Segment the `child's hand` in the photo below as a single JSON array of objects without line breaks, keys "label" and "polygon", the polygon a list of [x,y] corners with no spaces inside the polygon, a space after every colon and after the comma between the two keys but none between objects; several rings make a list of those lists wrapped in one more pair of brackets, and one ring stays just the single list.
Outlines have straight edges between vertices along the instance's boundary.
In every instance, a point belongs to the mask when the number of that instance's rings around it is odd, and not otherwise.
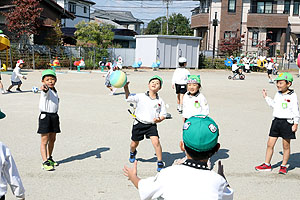
[{"label": "child's hand", "polygon": [[25,76],[23,76],[23,79],[26,80],[28,78]]},{"label": "child's hand", "polygon": [[129,81],[124,85],[124,89],[125,87],[128,88],[128,85],[131,83]]},{"label": "child's hand", "polygon": [[172,89],[174,89],[174,85],[172,85]]},{"label": "child's hand", "polygon": [[267,97],[267,93],[266,89],[263,89],[262,92],[264,98]]},{"label": "child's hand", "polygon": [[133,167],[134,168],[130,168],[125,165],[123,169],[124,173],[124,175],[128,177],[129,180],[132,180],[132,178],[137,176],[137,160],[135,160]]},{"label": "child's hand", "polygon": [[48,91],[49,87],[46,85],[42,85],[40,89],[44,91]]},{"label": "child's hand", "polygon": [[164,119],[165,118],[157,117],[159,118],[155,118],[153,119],[154,123],[159,123],[163,121]]},{"label": "child's hand", "polygon": [[296,132],[298,127],[298,124],[294,124],[292,127],[292,132]]}]

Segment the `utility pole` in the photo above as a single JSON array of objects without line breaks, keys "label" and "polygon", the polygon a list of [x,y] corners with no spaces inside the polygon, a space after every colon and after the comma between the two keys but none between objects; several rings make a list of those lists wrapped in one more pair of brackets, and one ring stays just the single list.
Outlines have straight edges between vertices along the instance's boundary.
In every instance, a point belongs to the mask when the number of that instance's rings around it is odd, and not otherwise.
[{"label": "utility pole", "polygon": [[168,24],[169,12],[169,5],[171,1],[172,0],[163,0],[164,3],[165,1],[167,10],[166,16],[167,14],[166,18],[167,24],[167,29],[166,33],[168,36],[169,28]]},{"label": "utility pole", "polygon": [[217,13],[216,11],[215,14],[215,18],[213,20],[214,33],[213,38],[213,66],[215,66],[215,49],[216,35],[216,27],[218,26]]}]

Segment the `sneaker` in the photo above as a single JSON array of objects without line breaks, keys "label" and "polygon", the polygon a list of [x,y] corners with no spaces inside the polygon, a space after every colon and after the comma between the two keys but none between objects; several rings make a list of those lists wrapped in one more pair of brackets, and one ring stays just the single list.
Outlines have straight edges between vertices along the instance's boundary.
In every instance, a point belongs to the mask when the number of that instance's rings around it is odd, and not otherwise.
[{"label": "sneaker", "polygon": [[53,171],[54,169],[54,168],[50,163],[48,160],[43,163],[42,164],[42,169],[46,170],[47,171]]},{"label": "sneaker", "polygon": [[21,92],[23,91],[19,88],[16,88],[16,91]]},{"label": "sneaker", "polygon": [[179,114],[182,114],[182,110],[178,110]]},{"label": "sneaker", "polygon": [[164,167],[164,163],[162,161],[158,161],[157,164],[157,172],[160,172]]},{"label": "sneaker", "polygon": [[132,163],[136,160],[136,156],[137,152],[135,149],[135,152],[130,152],[130,155],[129,162]]},{"label": "sneaker", "polygon": [[1,92],[3,94],[7,93],[5,91],[5,90],[2,89]]},{"label": "sneaker", "polygon": [[13,91],[9,90],[5,90],[9,93],[11,93]]},{"label": "sneaker", "polygon": [[255,167],[256,170],[259,171],[271,171],[272,169],[271,165],[269,165],[269,166],[264,163],[260,165]]},{"label": "sneaker", "polygon": [[50,156],[47,161],[49,162],[51,166],[58,166],[59,164],[55,161],[53,160],[52,156]]},{"label": "sneaker", "polygon": [[287,173],[287,167],[283,166],[280,166],[279,174],[283,174],[286,175]]}]

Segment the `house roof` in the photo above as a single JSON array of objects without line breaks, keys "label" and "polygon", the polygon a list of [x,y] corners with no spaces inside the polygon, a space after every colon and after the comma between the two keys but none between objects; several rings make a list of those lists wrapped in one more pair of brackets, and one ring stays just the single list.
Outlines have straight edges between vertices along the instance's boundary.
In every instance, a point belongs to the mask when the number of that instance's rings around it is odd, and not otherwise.
[{"label": "house roof", "polygon": [[118,11],[102,10],[98,9],[94,11],[95,12],[91,14],[91,17],[93,17],[105,19],[113,21],[119,24],[130,24],[134,23],[143,24],[144,22],[134,17],[130,11]]},{"label": "house roof", "polygon": [[80,0],[80,1],[88,3],[93,5],[97,4],[95,2],[88,0]]},{"label": "house roof", "polygon": [[75,15],[74,15],[63,8],[53,0],[43,0],[43,2],[47,3],[49,5],[53,8],[60,12],[62,14],[62,18],[66,18],[75,19]]}]

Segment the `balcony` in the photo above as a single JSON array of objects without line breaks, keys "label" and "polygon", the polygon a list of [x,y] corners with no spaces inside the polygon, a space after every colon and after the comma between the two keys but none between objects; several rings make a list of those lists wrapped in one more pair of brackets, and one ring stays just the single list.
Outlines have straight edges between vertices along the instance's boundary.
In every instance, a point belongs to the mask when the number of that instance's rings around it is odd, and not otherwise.
[{"label": "balcony", "polygon": [[287,28],[288,26],[288,14],[274,13],[257,13],[249,12],[247,16],[247,27],[256,28]]},{"label": "balcony", "polygon": [[193,28],[208,27],[209,25],[209,13],[197,13],[199,14],[192,15],[191,20],[191,28]]}]

